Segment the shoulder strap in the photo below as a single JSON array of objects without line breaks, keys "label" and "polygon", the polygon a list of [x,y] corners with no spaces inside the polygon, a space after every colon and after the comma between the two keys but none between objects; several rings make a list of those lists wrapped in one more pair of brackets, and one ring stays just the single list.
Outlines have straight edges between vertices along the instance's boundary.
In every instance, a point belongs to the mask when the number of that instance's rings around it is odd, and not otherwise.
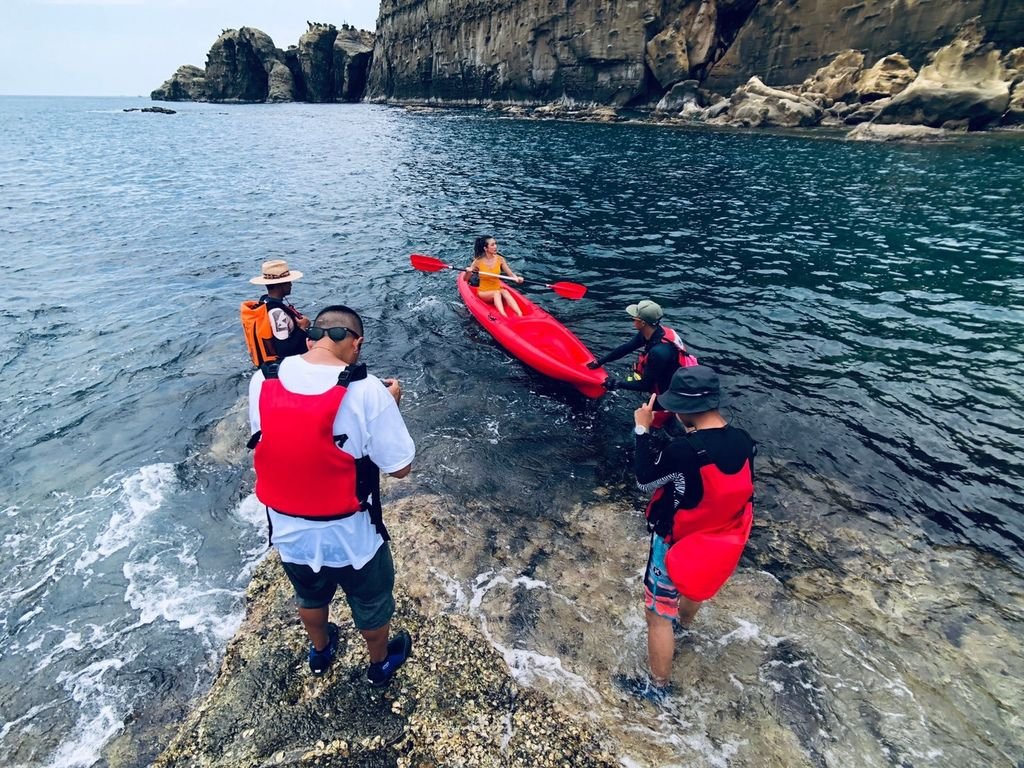
[{"label": "shoulder strap", "polygon": [[[276,362],[268,362],[260,365],[260,369],[267,380],[279,378],[278,377],[280,363]],[[246,449],[253,450],[259,442],[262,434],[262,429],[251,435],[246,444]]]},{"label": "shoulder strap", "polygon": [[712,463],[712,460],[709,455],[703,437],[700,436],[699,431],[695,431],[687,434],[686,439],[695,451],[698,459],[698,464],[702,467]]},{"label": "shoulder strap", "polygon": [[352,382],[366,379],[367,375],[367,370],[365,364],[360,363],[353,366],[349,366],[343,371],[339,375],[337,383],[338,386],[346,387]]}]

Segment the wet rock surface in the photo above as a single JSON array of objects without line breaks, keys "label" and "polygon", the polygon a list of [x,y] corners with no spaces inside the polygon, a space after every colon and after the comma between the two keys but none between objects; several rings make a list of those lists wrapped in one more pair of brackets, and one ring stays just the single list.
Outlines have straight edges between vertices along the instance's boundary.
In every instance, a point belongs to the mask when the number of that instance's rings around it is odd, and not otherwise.
[{"label": "wet rock surface", "polygon": [[[987,766],[1013,756],[1022,691],[1014,684],[1024,665],[1013,627],[992,622],[992,612],[1020,609],[1020,579],[967,550],[948,549],[936,557],[922,558],[919,536],[906,529],[897,538],[868,520],[850,516],[821,529],[806,525],[810,512],[830,508],[824,493],[791,494],[785,505],[759,511],[740,569],[686,631],[677,632],[672,697],[654,704],[620,689],[614,680],[640,674],[646,665],[641,576],[647,549],[646,527],[633,505],[602,493],[589,504],[553,509],[542,519],[394,487],[396,494],[385,504],[396,562],[398,611],[391,625],[414,635],[413,655],[385,691],[370,690],[362,678],[368,658],[342,599],[336,597],[331,614],[343,631],[338,659],[323,678],[312,678],[306,663],[307,640],[294,612],[291,588],[272,556],[259,567],[249,588],[247,619],[226,652],[219,677],[157,762],[156,766],[363,765],[597,766],[728,765],[738,768],[863,764],[903,765],[929,750],[951,765]],[[766,485],[793,469],[766,459],[761,468]]]},{"label": "wet rock surface", "polygon": [[335,599],[331,616],[342,628],[337,659],[323,678],[312,677],[306,662],[307,640],[295,614],[292,589],[273,554],[257,568],[247,592],[247,618],[227,650],[216,683],[154,766],[250,766],[273,765],[372,766],[473,765],[532,766],[558,765],[609,766],[617,764],[602,748],[599,731],[586,725],[566,723],[567,714],[545,696],[514,684],[500,655],[482,639],[477,631],[457,616],[423,614],[405,589],[399,589],[393,627],[407,629],[414,638],[413,655],[386,690],[371,689],[364,678],[368,658],[363,640],[353,626],[343,599]]}]

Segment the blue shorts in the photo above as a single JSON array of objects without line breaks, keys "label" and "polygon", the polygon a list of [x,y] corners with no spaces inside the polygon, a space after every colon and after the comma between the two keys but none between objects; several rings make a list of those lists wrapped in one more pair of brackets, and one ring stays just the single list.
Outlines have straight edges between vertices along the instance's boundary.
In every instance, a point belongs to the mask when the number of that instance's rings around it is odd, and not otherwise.
[{"label": "blue shorts", "polygon": [[665,559],[669,546],[662,537],[652,532],[650,551],[644,579],[645,603],[646,608],[659,616],[672,620],[678,620],[679,601],[680,594],[668,576]]},{"label": "blue shorts", "polygon": [[306,565],[282,562],[283,569],[294,587],[299,608],[316,609],[329,605],[338,587],[342,588],[349,604],[355,626],[361,630],[375,630],[388,623],[395,610],[395,603],[393,598],[394,568],[389,546],[386,542],[380,546],[372,559],[359,569],[348,566],[341,568],[323,566],[318,572]]}]

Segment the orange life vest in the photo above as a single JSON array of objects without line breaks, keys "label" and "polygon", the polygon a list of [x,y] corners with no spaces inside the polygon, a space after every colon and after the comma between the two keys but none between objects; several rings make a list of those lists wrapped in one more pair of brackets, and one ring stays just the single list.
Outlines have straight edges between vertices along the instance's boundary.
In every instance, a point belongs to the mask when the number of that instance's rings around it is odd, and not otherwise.
[{"label": "orange life vest", "polygon": [[269,314],[270,308],[283,308],[294,321],[302,317],[296,310],[280,300],[265,297],[258,301],[245,301],[241,303],[240,316],[247,347],[254,365],[258,367],[266,363],[278,361],[281,356],[276,349],[272,325]]}]

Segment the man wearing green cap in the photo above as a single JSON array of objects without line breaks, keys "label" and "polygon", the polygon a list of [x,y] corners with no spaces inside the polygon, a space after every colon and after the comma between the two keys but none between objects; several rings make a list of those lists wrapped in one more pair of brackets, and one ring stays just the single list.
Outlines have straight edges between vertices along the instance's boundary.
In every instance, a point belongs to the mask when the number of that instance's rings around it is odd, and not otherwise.
[{"label": "man wearing green cap", "polygon": [[[664,314],[659,304],[649,300],[642,300],[626,307],[626,312],[631,316],[636,335],[629,341],[587,365],[590,369],[595,369],[636,351],[640,352],[634,369],[635,375],[624,381],[609,377],[605,382],[606,390],[621,389],[659,394],[668,390],[673,375],[679,368],[697,364],[696,359],[687,354],[685,345],[677,333],[661,323]],[[655,403],[655,428],[661,428],[669,421],[668,416],[660,404]]]}]

